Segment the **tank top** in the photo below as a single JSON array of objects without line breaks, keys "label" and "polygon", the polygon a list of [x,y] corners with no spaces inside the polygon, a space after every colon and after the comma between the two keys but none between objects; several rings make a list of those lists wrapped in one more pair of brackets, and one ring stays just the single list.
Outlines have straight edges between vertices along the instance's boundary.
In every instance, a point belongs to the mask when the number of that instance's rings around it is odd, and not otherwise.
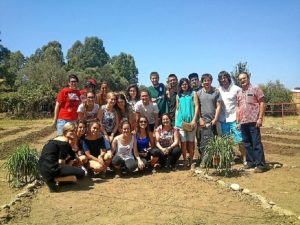
[{"label": "tank top", "polygon": [[136,134],[137,145],[138,151],[139,152],[143,152],[145,148],[146,149],[150,147],[149,146],[150,141],[149,137],[141,138],[137,135],[139,134]]},{"label": "tank top", "polygon": [[107,110],[107,106],[106,105],[102,105],[104,106],[101,106],[101,108],[103,111],[102,125],[103,125],[106,131],[107,132],[111,133],[113,130],[115,126],[116,122],[116,112],[114,109],[113,112],[111,112]]},{"label": "tank top", "polygon": [[164,148],[171,146],[174,141],[173,139],[174,133],[174,128],[172,128],[168,131],[164,131],[162,130],[162,126],[161,124],[158,128],[159,137],[160,137],[159,141],[160,145]]},{"label": "tank top", "polygon": [[120,156],[123,160],[126,160],[132,158],[132,159],[134,158],[133,155],[133,148],[134,140],[134,136],[132,136],[132,138],[129,144],[125,145],[122,144],[119,137],[117,139],[117,150],[116,155]]}]

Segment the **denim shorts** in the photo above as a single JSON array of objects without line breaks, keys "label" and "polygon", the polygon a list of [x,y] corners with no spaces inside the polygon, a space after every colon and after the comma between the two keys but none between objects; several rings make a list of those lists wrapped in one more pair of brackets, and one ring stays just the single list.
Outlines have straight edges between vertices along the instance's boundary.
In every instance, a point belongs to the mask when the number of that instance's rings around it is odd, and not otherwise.
[{"label": "denim shorts", "polygon": [[68,122],[74,123],[75,125],[76,121],[77,120],[68,120],[58,119],[57,122],[56,126],[57,130],[57,134],[58,136],[62,135],[63,126]]},{"label": "denim shorts", "polygon": [[181,128],[178,129],[180,137],[180,141],[183,142],[195,142],[196,131],[196,127],[190,132],[185,131]]},{"label": "denim shorts", "polygon": [[224,135],[232,135],[235,143],[239,143],[242,142],[242,136],[240,131],[238,129],[237,131],[236,125],[236,121],[232,122],[221,122],[221,127],[223,136]]}]

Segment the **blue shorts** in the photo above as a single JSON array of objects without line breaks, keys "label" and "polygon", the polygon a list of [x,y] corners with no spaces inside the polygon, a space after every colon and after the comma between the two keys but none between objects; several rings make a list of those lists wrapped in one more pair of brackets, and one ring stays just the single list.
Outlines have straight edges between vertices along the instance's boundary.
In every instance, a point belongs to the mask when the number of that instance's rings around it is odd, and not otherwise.
[{"label": "blue shorts", "polygon": [[239,143],[242,142],[242,136],[240,131],[238,129],[237,131],[236,125],[236,121],[232,122],[221,122],[221,127],[223,136],[224,135],[232,135],[235,143]]},{"label": "blue shorts", "polygon": [[58,119],[57,122],[56,126],[57,130],[57,134],[58,136],[62,135],[63,126],[68,122],[74,123],[75,125],[76,121],[77,120],[68,120]]}]

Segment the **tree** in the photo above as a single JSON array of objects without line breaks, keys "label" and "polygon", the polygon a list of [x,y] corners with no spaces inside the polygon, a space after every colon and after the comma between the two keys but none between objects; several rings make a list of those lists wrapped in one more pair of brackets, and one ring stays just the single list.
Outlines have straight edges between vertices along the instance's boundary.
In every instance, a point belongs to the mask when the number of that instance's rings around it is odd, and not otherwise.
[{"label": "tree", "polygon": [[67,54],[67,70],[75,69],[73,70],[79,70],[81,66],[80,59],[83,46],[83,44],[79,41],[77,40],[68,51]]},{"label": "tree", "polygon": [[241,86],[238,80],[238,75],[243,72],[247,72],[249,75],[250,77],[251,75],[251,74],[248,69],[247,66],[247,62],[239,62],[235,67],[234,71],[233,71],[230,73],[233,80],[236,85]]},{"label": "tree", "polygon": [[138,70],[135,65],[135,61],[133,57],[129,54],[123,53],[121,53],[117,56],[113,57],[111,61],[113,66],[114,72],[117,75],[124,78],[130,83],[138,83],[138,77],[137,79]]},{"label": "tree", "polygon": [[[64,59],[62,49],[60,43],[56,41],[52,41],[42,47],[37,49],[35,53],[29,57],[26,64],[23,69],[18,72],[18,80],[17,84],[20,85],[25,81],[30,83],[41,84],[50,84],[53,88],[58,89],[65,85],[67,77],[66,72],[64,68]],[[24,81],[24,77],[26,78]]]},{"label": "tree", "polygon": [[267,103],[291,103],[292,101],[292,94],[290,90],[286,88],[285,87],[283,84],[281,84],[279,80],[274,81],[269,81],[266,85],[262,85],[261,87],[264,93],[265,97]]},{"label": "tree", "polygon": [[[267,103],[291,103],[292,101],[292,94],[290,90],[286,88],[283,84],[281,84],[279,80],[274,81],[276,82],[270,81],[265,85],[261,85],[261,87],[264,93],[265,97]],[[269,106],[268,104],[266,110],[272,112],[271,115],[281,115],[282,106],[284,110],[294,110],[293,105],[283,105],[270,104]]]}]

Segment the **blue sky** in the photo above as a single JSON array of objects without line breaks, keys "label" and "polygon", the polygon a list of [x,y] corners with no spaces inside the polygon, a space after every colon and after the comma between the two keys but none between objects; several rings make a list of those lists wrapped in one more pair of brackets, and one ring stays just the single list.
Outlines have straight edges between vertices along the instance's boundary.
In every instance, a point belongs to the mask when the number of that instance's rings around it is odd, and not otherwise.
[{"label": "blue sky", "polygon": [[212,74],[214,78],[213,84],[217,85],[217,74],[222,70],[233,71],[235,65],[239,62],[248,62],[249,69],[252,74],[252,83],[261,84],[277,79],[288,88],[300,87],[300,0],[97,0],[48,0],[42,1],[0,0],[0,25],[2,44],[12,51],[20,50],[25,56],[30,56],[38,48],[53,40],[58,40],[62,45],[65,56],[67,51],[76,40],[84,41],[86,36],[96,36],[102,39],[107,52],[112,56],[124,52],[134,56],[139,72],[139,79],[141,84],[150,85],[149,77],[150,71],[159,71],[162,83],[170,73],[176,73],[179,78],[186,77],[189,73],[196,72],[200,75],[207,72]]}]

